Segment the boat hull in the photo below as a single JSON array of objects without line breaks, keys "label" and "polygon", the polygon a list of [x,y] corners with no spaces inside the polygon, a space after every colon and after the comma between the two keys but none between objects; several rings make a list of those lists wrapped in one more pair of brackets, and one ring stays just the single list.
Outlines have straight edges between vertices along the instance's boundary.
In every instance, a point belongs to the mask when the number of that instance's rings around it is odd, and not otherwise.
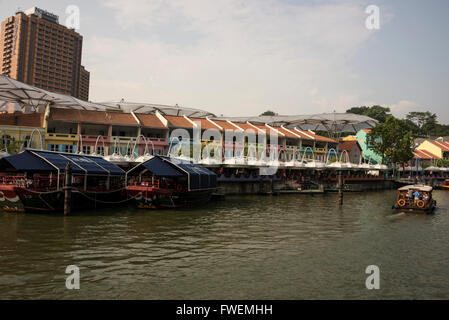
[{"label": "boat hull", "polygon": [[170,208],[176,208],[200,206],[210,201],[212,194],[214,190],[209,189],[205,190],[180,192],[163,189],[159,189],[143,187],[134,187],[136,186],[127,188],[128,197],[133,200],[137,207],[143,209]]},{"label": "boat hull", "polygon": [[434,199],[430,204],[429,206],[422,208],[415,207],[405,206],[402,207],[398,205],[394,205],[393,208],[394,210],[395,208],[396,212],[411,213],[421,213],[428,214],[433,213],[436,207],[436,202]]},{"label": "boat hull", "polygon": [[[0,207],[3,211],[10,212],[62,212],[64,208],[64,190],[55,191],[43,192],[35,191],[16,186],[0,186]],[[118,203],[123,203],[127,200],[125,191],[122,189],[106,192],[89,192],[77,190],[72,191],[71,200],[71,209],[74,211],[79,210],[94,209],[113,206]]]}]

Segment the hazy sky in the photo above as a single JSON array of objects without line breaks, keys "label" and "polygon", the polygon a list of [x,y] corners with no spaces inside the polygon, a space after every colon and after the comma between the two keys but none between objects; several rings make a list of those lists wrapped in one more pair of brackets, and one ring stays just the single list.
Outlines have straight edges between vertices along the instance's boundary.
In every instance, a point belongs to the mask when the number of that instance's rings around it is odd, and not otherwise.
[{"label": "hazy sky", "polygon": [[[37,6],[60,15],[60,23],[65,24],[66,16],[65,10],[68,5],[77,5],[80,10],[80,33],[84,36],[83,63],[91,73],[90,100],[95,101],[119,100],[171,104],[205,109],[220,115],[236,116],[257,115],[269,108],[281,114],[300,114],[339,111],[355,106],[378,104],[389,106],[395,115],[402,116],[405,112],[429,110],[438,114],[440,122],[449,123],[449,18],[449,0],[419,1],[410,0],[360,1],[242,0],[116,0],[56,1],[0,0],[0,16],[2,20],[17,10]],[[368,14],[364,12],[368,5],[377,5],[380,9],[380,30],[369,30],[364,26]]]}]

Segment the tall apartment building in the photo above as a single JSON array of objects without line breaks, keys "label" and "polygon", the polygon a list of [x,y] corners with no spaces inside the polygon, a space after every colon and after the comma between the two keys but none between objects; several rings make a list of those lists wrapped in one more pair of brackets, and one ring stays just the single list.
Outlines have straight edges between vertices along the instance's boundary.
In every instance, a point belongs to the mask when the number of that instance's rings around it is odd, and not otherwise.
[{"label": "tall apartment building", "polygon": [[58,16],[41,9],[34,7],[24,12],[20,11],[2,22],[0,38],[0,73],[17,80],[46,90],[70,95],[83,100],[89,100],[89,72],[81,65],[83,37],[75,31],[60,24]]}]

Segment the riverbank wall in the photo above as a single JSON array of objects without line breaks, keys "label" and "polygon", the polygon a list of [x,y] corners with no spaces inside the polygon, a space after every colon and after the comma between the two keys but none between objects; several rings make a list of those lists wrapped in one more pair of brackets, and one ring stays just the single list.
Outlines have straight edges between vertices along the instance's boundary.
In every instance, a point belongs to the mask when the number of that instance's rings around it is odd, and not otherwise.
[{"label": "riverbank wall", "polygon": [[[291,185],[285,181],[219,181],[218,186],[219,192],[226,195],[247,194],[245,195],[256,194],[289,193],[305,193],[305,194],[313,192],[317,193],[336,192],[338,191],[336,184],[322,183],[317,182],[313,184],[313,188],[303,189],[297,189],[291,188]],[[394,189],[395,186],[393,181],[389,180],[378,180],[376,181],[361,181],[345,183],[344,190],[346,192],[381,191],[379,190]]]}]

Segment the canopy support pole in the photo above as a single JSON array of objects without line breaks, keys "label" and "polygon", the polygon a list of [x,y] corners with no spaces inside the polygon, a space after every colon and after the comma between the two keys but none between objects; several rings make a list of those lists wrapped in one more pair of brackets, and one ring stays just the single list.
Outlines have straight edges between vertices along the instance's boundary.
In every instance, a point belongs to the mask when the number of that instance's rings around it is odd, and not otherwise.
[{"label": "canopy support pole", "polygon": [[72,170],[70,162],[66,165],[65,171],[64,192],[64,215],[66,216],[71,213],[71,203],[72,183]]},{"label": "canopy support pole", "polygon": [[344,184],[343,180],[342,171],[339,171],[338,176],[338,201],[339,205],[343,205],[343,184]]}]

